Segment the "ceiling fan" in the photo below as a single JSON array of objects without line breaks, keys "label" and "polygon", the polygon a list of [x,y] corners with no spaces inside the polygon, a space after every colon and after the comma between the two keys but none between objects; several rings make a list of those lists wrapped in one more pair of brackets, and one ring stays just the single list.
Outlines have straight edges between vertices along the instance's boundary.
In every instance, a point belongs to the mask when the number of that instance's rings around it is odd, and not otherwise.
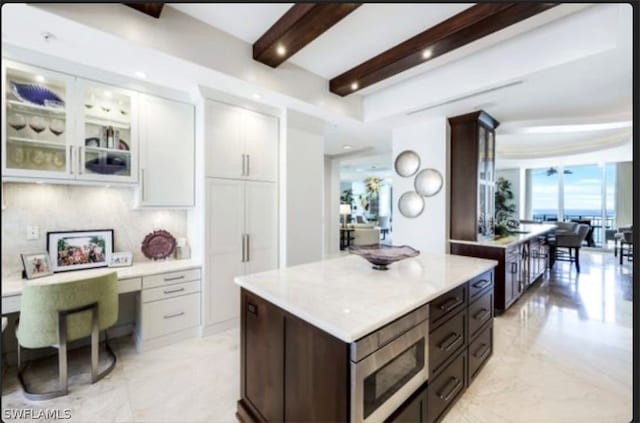
[{"label": "ceiling fan", "polygon": [[[550,168],[546,170],[546,175],[549,176],[553,175],[558,173],[558,172],[557,168],[551,167]],[[570,174],[574,173],[570,170],[566,169],[563,172],[563,174]]]}]

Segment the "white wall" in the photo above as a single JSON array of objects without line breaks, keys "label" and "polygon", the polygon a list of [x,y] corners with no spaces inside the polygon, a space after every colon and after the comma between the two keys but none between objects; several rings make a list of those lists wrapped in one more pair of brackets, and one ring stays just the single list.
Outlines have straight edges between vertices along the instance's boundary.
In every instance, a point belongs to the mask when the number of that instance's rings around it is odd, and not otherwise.
[{"label": "white wall", "polygon": [[286,221],[287,229],[287,266],[295,265],[319,260],[323,258],[324,235],[324,152],[324,137],[319,134],[294,128],[287,127],[287,173],[286,177],[287,207],[287,217]]},{"label": "white wall", "polygon": [[418,125],[394,129],[393,134],[392,150],[394,162],[398,154],[406,150],[413,150],[421,157],[421,165],[420,169],[433,168],[437,170],[443,175],[444,183],[443,189],[433,197],[424,198],[425,206],[423,213],[415,218],[407,218],[401,215],[398,209],[398,200],[403,193],[413,190],[414,177],[401,177],[394,173],[392,181],[394,193],[393,206],[393,236],[394,244],[398,245],[407,244],[423,252],[442,253],[448,252],[449,225],[448,206],[449,202],[448,198],[449,126],[445,117],[433,119]]},{"label": "white wall", "polygon": [[516,206],[515,210],[514,217],[521,217],[520,212],[522,209],[520,204],[521,200],[521,196],[520,185],[521,185],[520,176],[521,172],[519,168],[515,168],[513,169],[500,169],[496,170],[496,180],[501,177],[511,182],[511,187],[514,197],[512,203]]}]

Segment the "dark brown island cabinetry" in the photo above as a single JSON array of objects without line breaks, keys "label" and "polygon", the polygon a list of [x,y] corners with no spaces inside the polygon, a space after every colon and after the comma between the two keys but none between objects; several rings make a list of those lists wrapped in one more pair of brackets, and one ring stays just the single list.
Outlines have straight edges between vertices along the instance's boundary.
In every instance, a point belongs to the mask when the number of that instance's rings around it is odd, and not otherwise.
[{"label": "dark brown island cabinetry", "polygon": [[[238,402],[237,417],[242,422],[344,422],[351,420],[351,393],[350,350],[352,345],[336,338],[245,289],[241,290],[241,398]],[[493,328],[494,272],[491,270],[471,279],[428,303],[428,349],[426,366],[429,370],[429,380],[421,386],[388,418],[387,422],[426,423],[439,422],[472,382],[493,352]]]},{"label": "dark brown island cabinetry", "polygon": [[507,247],[492,246],[485,244],[460,243],[453,241],[449,245],[452,254],[497,260],[498,264],[495,269],[495,312],[500,315],[521,297],[529,286],[543,276],[548,266],[548,248],[542,236],[516,243]]}]

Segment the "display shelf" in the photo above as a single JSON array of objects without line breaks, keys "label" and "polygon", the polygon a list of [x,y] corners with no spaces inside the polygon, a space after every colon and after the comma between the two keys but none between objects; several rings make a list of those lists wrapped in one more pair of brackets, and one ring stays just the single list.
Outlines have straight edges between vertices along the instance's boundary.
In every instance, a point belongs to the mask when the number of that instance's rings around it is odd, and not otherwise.
[{"label": "display shelf", "polygon": [[7,104],[10,109],[20,110],[20,111],[33,113],[42,112],[47,112],[57,114],[65,114],[66,110],[64,107],[57,107],[43,106],[27,103],[21,101],[15,100],[7,100]]},{"label": "display shelf", "polygon": [[9,136],[8,139],[10,142],[21,143],[33,144],[46,146],[65,149],[66,144],[59,142],[44,140],[40,140],[28,138]]}]

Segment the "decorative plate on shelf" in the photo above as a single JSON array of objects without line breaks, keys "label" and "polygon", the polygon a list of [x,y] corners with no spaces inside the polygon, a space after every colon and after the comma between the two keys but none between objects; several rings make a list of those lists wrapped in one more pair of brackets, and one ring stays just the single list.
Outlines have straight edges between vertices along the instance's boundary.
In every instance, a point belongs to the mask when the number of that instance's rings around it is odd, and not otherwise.
[{"label": "decorative plate on shelf", "polygon": [[350,247],[349,251],[362,257],[373,264],[373,269],[378,270],[388,270],[388,265],[401,260],[419,255],[419,251],[407,245],[398,246],[394,246],[382,244],[371,244],[373,245],[354,246]]},{"label": "decorative plate on shelf", "polygon": [[119,140],[118,149],[128,151],[130,150],[129,145],[123,140],[121,139]]},{"label": "decorative plate on shelf", "polygon": [[91,137],[85,139],[85,146],[92,147],[99,147],[100,145],[100,139],[97,137]]},{"label": "decorative plate on shelf", "polygon": [[22,84],[11,81],[12,89],[15,96],[21,101],[41,106],[54,107],[64,107],[64,102],[56,93],[45,87],[33,84]]},{"label": "decorative plate on shelf", "polygon": [[174,253],[177,243],[176,239],[166,230],[156,230],[146,236],[142,243],[141,250],[145,257],[155,260],[164,259],[170,256]]}]

